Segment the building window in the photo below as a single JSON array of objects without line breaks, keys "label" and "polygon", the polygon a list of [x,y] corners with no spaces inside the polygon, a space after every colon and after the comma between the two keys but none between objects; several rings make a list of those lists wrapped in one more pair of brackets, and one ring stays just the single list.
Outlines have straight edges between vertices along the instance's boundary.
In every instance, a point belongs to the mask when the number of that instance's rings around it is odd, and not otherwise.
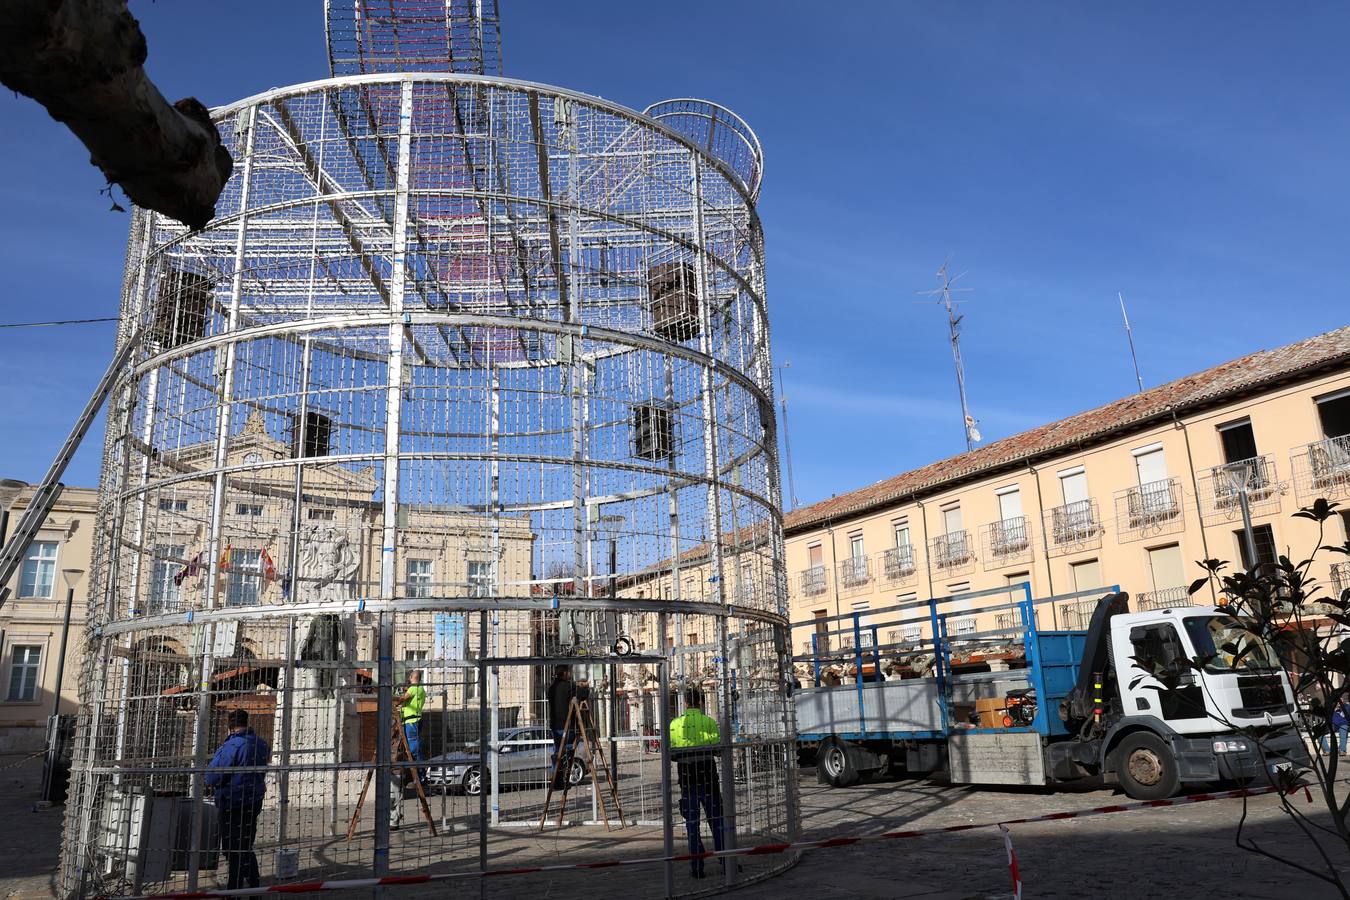
[{"label": "building window", "polygon": [[418,559],[406,559],[406,585],[407,597],[415,599],[428,598],[432,596],[432,560]]},{"label": "building window", "polygon": [[335,517],[335,511],[331,509],[315,508],[311,508],[306,511],[307,519],[313,521],[333,521]]},{"label": "building window", "polygon": [[958,503],[951,506],[945,507],[941,510],[943,519],[944,529],[944,533],[949,535],[960,533],[963,529],[961,509]]},{"label": "building window", "polygon": [[1259,456],[1252,427],[1249,418],[1238,421],[1219,425],[1218,430],[1225,462],[1232,463],[1254,458]]},{"label": "building window", "polygon": [[406,649],[404,655],[405,661],[412,662],[417,662],[426,661],[429,657],[429,651],[426,649]]},{"label": "building window", "polygon": [[42,653],[42,646],[19,644],[12,647],[11,665],[7,700],[13,702],[30,702],[36,700]]},{"label": "building window", "polygon": [[1274,566],[1278,560],[1278,553],[1272,526],[1268,524],[1264,524],[1253,527],[1253,535],[1257,556],[1256,560],[1251,559],[1244,534],[1242,528],[1234,531],[1244,569],[1252,570],[1258,563],[1265,567]]},{"label": "building window", "polygon": [[26,598],[36,598],[51,599],[53,590],[58,544],[54,542],[35,541],[31,543],[24,558],[21,575],[20,596]]},{"label": "building window", "polygon": [[911,536],[910,529],[907,523],[894,525],[894,530],[895,546],[899,548],[911,547]]},{"label": "building window", "polygon": [[471,597],[488,597],[492,595],[493,591],[492,567],[490,561],[470,560],[468,564],[468,580]]},{"label": "building window", "polygon": [[263,508],[262,504],[237,503],[235,507],[235,514],[239,516],[252,517],[260,517],[263,513]]},{"label": "building window", "polygon": [[1160,443],[1132,451],[1135,460],[1138,482],[1141,486],[1166,481],[1168,477],[1164,449]]},{"label": "building window", "polygon": [[149,601],[149,614],[154,615],[177,610],[181,600],[181,586],[174,581],[174,575],[182,567],[186,549],[184,545],[154,545],[154,559],[151,575],[151,589]]},{"label": "building window", "polygon": [[226,604],[230,606],[258,605],[262,584],[261,561],[261,550],[230,550],[229,567],[226,589]]},{"label": "building window", "polygon": [[1102,587],[1102,578],[1099,560],[1093,559],[1070,564],[1071,578],[1075,592],[1091,590]]},{"label": "building window", "polygon": [[1005,584],[1008,586],[1019,586],[1024,583],[1031,584],[1031,575],[1029,571],[1022,572],[1007,574],[1005,577]]},{"label": "building window", "polygon": [[1078,466],[1058,473],[1064,506],[1089,502],[1089,496],[1086,475],[1084,467]]},{"label": "building window", "polygon": [[188,507],[188,501],[185,499],[161,498],[158,502],[158,507],[160,511],[175,512],[186,512]]},{"label": "building window", "polygon": [[30,703],[38,698],[38,676],[42,669],[42,646],[38,644],[15,644],[11,652],[9,667],[9,691],[6,699],[16,703]]},{"label": "building window", "polygon": [[1333,438],[1350,436],[1350,390],[1316,400],[1319,419],[1325,438]]},{"label": "building window", "polygon": [[1159,591],[1183,587],[1186,583],[1183,558],[1178,543],[1147,550],[1149,564],[1154,590]]},{"label": "building window", "polygon": [[855,560],[861,559],[865,555],[864,546],[864,538],[860,535],[850,537],[850,557]]}]

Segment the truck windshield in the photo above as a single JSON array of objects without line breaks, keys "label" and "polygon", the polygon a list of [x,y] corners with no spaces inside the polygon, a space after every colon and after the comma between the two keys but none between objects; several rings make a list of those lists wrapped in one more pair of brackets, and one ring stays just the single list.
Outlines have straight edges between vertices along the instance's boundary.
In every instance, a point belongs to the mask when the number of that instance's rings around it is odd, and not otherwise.
[{"label": "truck windshield", "polygon": [[1246,629],[1238,620],[1230,616],[1215,615],[1186,617],[1183,622],[1199,657],[1212,657],[1206,666],[1207,671],[1217,672],[1270,670],[1279,669],[1279,662],[1272,648],[1259,636]]}]

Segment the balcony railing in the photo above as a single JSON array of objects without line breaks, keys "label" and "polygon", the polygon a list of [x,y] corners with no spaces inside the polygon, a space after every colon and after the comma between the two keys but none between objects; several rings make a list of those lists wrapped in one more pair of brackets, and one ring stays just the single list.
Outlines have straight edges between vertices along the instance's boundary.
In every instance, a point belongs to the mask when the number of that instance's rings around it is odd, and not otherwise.
[{"label": "balcony railing", "polygon": [[990,524],[990,539],[991,551],[998,555],[1007,555],[1014,554],[1026,549],[1029,544],[1029,536],[1027,523],[1025,517],[1019,516],[1014,518],[1004,519]]},{"label": "balcony railing", "polygon": [[827,588],[827,570],[822,564],[802,570],[799,575],[801,593],[808,596],[824,593]]},{"label": "balcony railing", "polygon": [[913,545],[906,544],[886,549],[882,554],[881,565],[882,573],[885,579],[891,581],[899,580],[913,575],[916,570]]},{"label": "balcony railing", "polygon": [[1253,515],[1270,515],[1279,513],[1281,488],[1273,457],[1259,456],[1210,467],[1201,487],[1208,490],[1207,502],[1201,503],[1201,511],[1207,525],[1236,520],[1240,515],[1239,497],[1242,487],[1246,486],[1249,508]]},{"label": "balcony railing", "polygon": [[1350,562],[1341,562],[1331,564],[1331,583],[1336,599],[1343,592],[1350,588]]},{"label": "balcony railing", "polygon": [[1308,503],[1319,497],[1330,499],[1350,497],[1350,435],[1331,437],[1306,445],[1302,452],[1294,457],[1295,482],[1300,502]]},{"label": "balcony railing", "polygon": [[1129,519],[1133,523],[1143,523],[1174,517],[1180,510],[1179,496],[1180,492],[1179,481],[1173,477],[1142,484],[1135,488],[1128,489],[1126,494]]},{"label": "balcony railing", "polygon": [[1098,598],[1086,598],[1061,605],[1057,611],[1058,627],[1068,630],[1085,630],[1089,627],[1092,616],[1098,604]]},{"label": "balcony railing", "polygon": [[1175,587],[1139,593],[1136,598],[1136,605],[1139,611],[1155,610],[1188,606],[1192,605],[1187,586]]},{"label": "balcony railing", "polygon": [[838,565],[838,575],[841,587],[846,589],[858,587],[867,583],[872,579],[868,557],[863,556],[848,558]]},{"label": "balcony railing", "polygon": [[1051,508],[1046,515],[1048,544],[1051,551],[1060,554],[1078,549],[1088,549],[1099,546],[1102,528],[1095,500],[1089,499]]},{"label": "balcony railing", "polygon": [[1175,478],[1166,478],[1129,488],[1116,494],[1117,530],[1119,540],[1123,542],[1149,536],[1181,530],[1184,526],[1180,513],[1182,493],[1179,480]]},{"label": "balcony railing", "polygon": [[934,537],[931,542],[931,557],[933,565],[939,568],[948,569],[956,568],[966,564],[971,560],[971,555],[967,531],[961,530]]}]

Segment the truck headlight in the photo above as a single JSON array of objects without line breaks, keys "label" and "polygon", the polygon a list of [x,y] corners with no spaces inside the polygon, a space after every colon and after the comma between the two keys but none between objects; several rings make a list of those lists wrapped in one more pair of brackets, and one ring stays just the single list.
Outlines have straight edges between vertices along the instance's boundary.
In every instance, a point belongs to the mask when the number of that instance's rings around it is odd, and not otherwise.
[{"label": "truck headlight", "polygon": [[1234,752],[1246,752],[1249,748],[1247,742],[1243,740],[1231,739],[1227,740],[1215,740],[1213,743],[1213,751],[1217,753]]}]

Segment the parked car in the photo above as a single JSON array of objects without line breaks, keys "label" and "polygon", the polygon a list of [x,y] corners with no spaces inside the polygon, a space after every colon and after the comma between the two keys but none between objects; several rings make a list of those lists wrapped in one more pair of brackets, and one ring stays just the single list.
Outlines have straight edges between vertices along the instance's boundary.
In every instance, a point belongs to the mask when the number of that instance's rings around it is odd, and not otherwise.
[{"label": "parked car", "polygon": [[[550,730],[542,726],[527,726],[498,730],[496,771],[500,786],[531,787],[545,787],[550,776],[553,741]],[[458,790],[469,796],[479,796],[483,786],[480,768],[480,743],[476,741],[466,746],[463,750],[434,757],[426,761],[427,780],[432,785],[445,790]],[[574,756],[568,774],[568,784],[574,786],[587,777],[588,769],[580,756]]]}]

